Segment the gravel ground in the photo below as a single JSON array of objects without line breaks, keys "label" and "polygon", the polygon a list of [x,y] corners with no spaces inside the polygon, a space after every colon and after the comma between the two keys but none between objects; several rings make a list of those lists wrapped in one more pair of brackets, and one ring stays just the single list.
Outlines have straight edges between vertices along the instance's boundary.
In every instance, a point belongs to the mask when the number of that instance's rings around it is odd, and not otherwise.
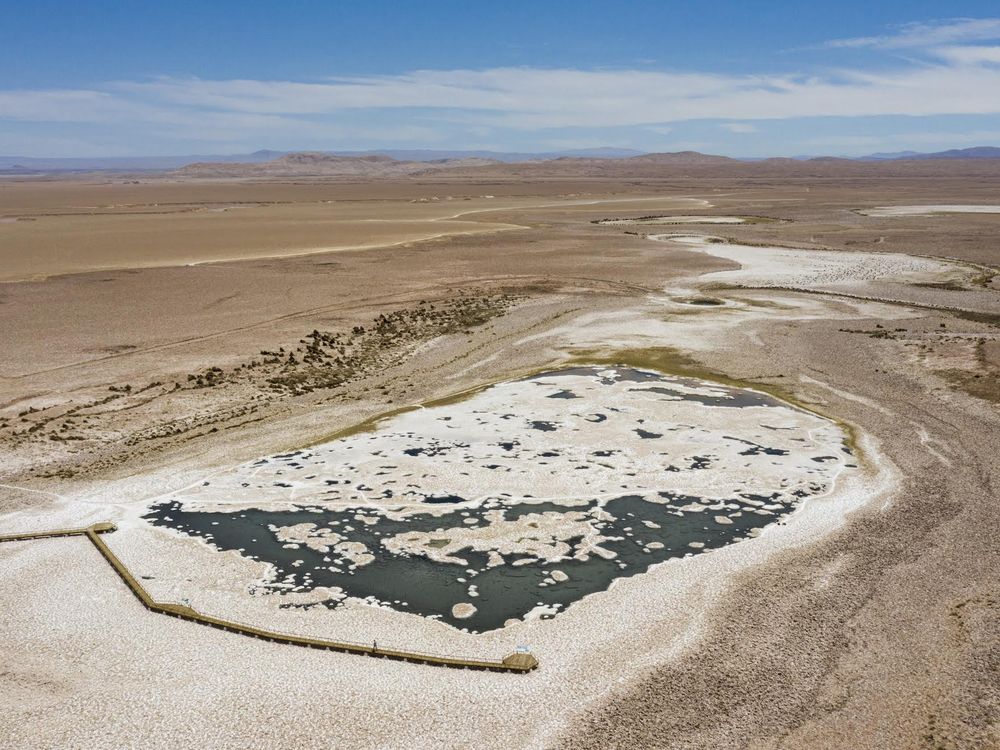
[{"label": "gravel ground", "polygon": [[[488,220],[535,228],[366,253],[337,253],[333,271],[320,258],[63,278],[42,284],[8,285],[4,313],[19,331],[4,362],[3,411],[15,426],[26,404],[185,370],[300,336],[314,327],[356,325],[397,299],[450,293],[436,269],[448,267],[453,285],[515,279],[526,299],[487,327],[423,344],[417,355],[349,389],[343,399],[289,406],[260,425],[203,435],[74,479],[29,477],[25,468],[43,454],[5,448],[0,499],[4,532],[114,519],[122,528],[106,541],[165,600],[189,594],[199,610],[293,632],[364,641],[386,621],[377,608],[282,609],[277,596],[247,596],[245,584],[267,574],[261,565],[137,521],[152,500],[194,483],[207,473],[307,442],[385,410],[385,400],[414,403],[582,357],[615,357],[617,351],[672,347],[663,361],[686,372],[725,377],[782,393],[855,429],[866,467],[757,538],[659,566],[586,598],[555,618],[473,636],[410,614],[394,618],[395,639],[433,651],[501,656],[524,643],[540,658],[541,669],[525,676],[445,670],[270,644],[146,612],[84,538],[0,544],[0,745],[21,748],[115,747],[585,747],[997,748],[1000,666],[997,407],[960,391],[905,335],[930,347],[951,338],[991,336],[990,316],[1000,312],[995,291],[928,288],[890,281],[894,255],[869,279],[839,273],[836,291],[720,289],[694,274],[734,271],[739,262],[589,224],[609,208],[576,206],[490,214]],[[876,189],[853,185],[810,195],[761,187],[732,197],[711,195],[721,215],[775,215],[788,223],[733,227],[745,239],[775,247],[829,237],[874,254],[912,252],[988,259],[991,217],[948,217],[947,233],[930,217],[867,218],[850,211],[857,206],[934,200],[938,184]],[[117,327],[105,333],[92,321],[109,319],[109,298],[130,306]],[[951,199],[975,203],[983,193],[975,185]],[[722,306],[693,306],[691,294],[719,298]],[[934,278],[939,260],[911,262]],[[981,317],[953,316],[954,299]],[[786,285],[756,269],[758,285]],[[643,203],[628,210],[647,216],[661,207]],[[138,341],[134,355],[106,349]],[[288,284],[279,306],[275,273]],[[59,299],[60,326],[48,314]]]}]

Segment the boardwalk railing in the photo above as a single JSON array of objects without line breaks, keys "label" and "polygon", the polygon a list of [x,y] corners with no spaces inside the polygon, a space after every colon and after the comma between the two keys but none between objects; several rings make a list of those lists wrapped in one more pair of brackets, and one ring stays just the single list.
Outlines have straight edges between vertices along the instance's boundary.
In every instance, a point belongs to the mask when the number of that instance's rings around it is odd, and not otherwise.
[{"label": "boardwalk railing", "polygon": [[0,543],[32,540],[55,537],[86,536],[145,607],[154,612],[277,643],[439,666],[516,673],[527,673],[538,667],[538,660],[528,652],[516,652],[500,660],[467,658],[385,648],[351,642],[312,638],[265,629],[203,614],[187,605],[155,601],[100,536],[117,530],[113,523],[103,522],[80,528],[0,535]]}]

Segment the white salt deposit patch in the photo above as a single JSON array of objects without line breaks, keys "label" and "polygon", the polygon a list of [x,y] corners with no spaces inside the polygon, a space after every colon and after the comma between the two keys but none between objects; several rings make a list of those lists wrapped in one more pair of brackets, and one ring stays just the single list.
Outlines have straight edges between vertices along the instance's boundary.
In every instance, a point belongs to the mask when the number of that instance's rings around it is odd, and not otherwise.
[{"label": "white salt deposit patch", "polygon": [[857,213],[871,217],[891,217],[928,216],[941,214],[966,213],[1000,214],[1000,205],[947,204],[937,205],[912,205],[875,207],[868,209],[859,209]]},{"label": "white salt deposit patch", "polygon": [[[603,499],[665,490],[703,498],[726,498],[742,492],[765,494],[833,480],[844,461],[820,462],[820,457],[838,453],[843,435],[833,423],[751,391],[731,389],[709,382],[613,368],[581,368],[498,384],[462,402],[395,415],[373,433],[362,434],[244,464],[175,495],[188,509],[232,512],[249,507],[276,509],[306,505],[330,508],[364,506],[380,508],[396,519],[415,512],[447,514],[459,508],[490,508],[492,503],[552,503],[570,508],[584,499]],[[384,542],[400,548],[423,547],[429,539],[445,538],[450,541],[427,553],[444,556],[461,547],[484,548],[473,541],[485,531],[464,523],[443,533],[404,535]],[[497,518],[489,526],[493,549],[517,546],[520,525]],[[314,538],[307,528],[285,531],[287,541],[327,547],[343,543],[335,534]],[[535,550],[539,557],[555,560],[563,551],[558,547]],[[569,513],[559,522],[568,528],[583,521]],[[551,520],[542,515],[532,521],[547,529]],[[339,527],[336,532],[349,540],[349,527]]]},{"label": "white salt deposit patch", "polygon": [[716,238],[700,235],[661,234],[650,235],[650,239],[677,243],[738,263],[741,267],[736,270],[713,272],[699,277],[702,282],[731,284],[753,287],[782,287],[802,289],[830,289],[848,292],[856,290],[859,285],[875,282],[910,283],[938,280],[970,274],[969,270],[951,263],[896,253],[876,253],[753,246],[727,243]]},{"label": "white salt deposit patch", "polygon": [[597,222],[602,225],[615,226],[650,225],[702,224],[744,224],[749,220],[745,217],[735,216],[714,216],[680,215],[678,216],[667,216],[645,217],[630,219],[626,218],[620,219],[605,219]]}]

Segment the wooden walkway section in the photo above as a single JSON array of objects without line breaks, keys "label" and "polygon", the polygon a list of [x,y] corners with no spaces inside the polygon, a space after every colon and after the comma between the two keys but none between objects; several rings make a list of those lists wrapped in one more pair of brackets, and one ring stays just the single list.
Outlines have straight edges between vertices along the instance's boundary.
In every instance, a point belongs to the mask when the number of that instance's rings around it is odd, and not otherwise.
[{"label": "wooden walkway section", "polygon": [[4,535],[0,535],[0,543],[58,537],[86,536],[145,607],[150,611],[277,643],[438,666],[523,674],[536,669],[539,662],[528,652],[517,652],[499,660],[461,658],[410,651],[381,648],[350,642],[308,638],[268,630],[202,614],[189,606],[155,601],[119,559],[100,536],[117,530],[113,523],[104,522],[81,528]]}]

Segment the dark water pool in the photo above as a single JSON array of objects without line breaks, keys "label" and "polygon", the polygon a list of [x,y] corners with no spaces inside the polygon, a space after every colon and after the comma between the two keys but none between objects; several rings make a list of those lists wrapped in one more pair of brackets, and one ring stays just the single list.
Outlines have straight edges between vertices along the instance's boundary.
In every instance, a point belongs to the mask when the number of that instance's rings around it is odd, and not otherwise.
[{"label": "dark water pool", "polygon": [[[520,402],[506,397],[424,411],[402,426],[257,461],[200,488],[211,497],[234,497],[282,510],[201,511],[179,500],[152,506],[146,520],[271,565],[273,575],[259,585],[276,593],[331,588],[344,594],[312,606],[339,607],[346,597],[366,600],[477,632],[494,630],[543,606],[548,617],[621,578],[645,573],[654,564],[732,544],[791,512],[802,499],[824,491],[840,459],[824,444],[806,465],[782,474],[772,470],[803,440],[796,431],[778,447],[764,443],[798,427],[781,426],[792,407],[766,394],[626,367],[576,367],[513,381],[537,400]],[[690,402],[710,410],[722,427],[709,440],[687,405],[686,422],[671,422],[671,402]],[[747,410],[764,408],[750,420],[760,429],[728,434]],[[683,486],[714,495],[711,500],[666,491]],[[455,617],[454,606],[471,603],[476,609],[470,617]],[[752,481],[757,464],[772,469],[767,481]],[[691,474],[710,475],[711,482],[692,482]],[[558,500],[566,492],[578,500]]]},{"label": "dark water pool", "polygon": [[[186,511],[177,501],[155,506],[146,517],[151,523],[203,538],[219,550],[239,550],[243,555],[275,566],[275,578],[302,588],[339,587],[350,597],[372,598],[392,608],[435,618],[477,633],[501,627],[509,619],[522,617],[540,604],[560,610],[589,594],[607,589],[615,579],[644,573],[652,564],[725,546],[770,523],[792,508],[790,502],[774,514],[758,515],[755,503],[774,502],[774,498],[732,498],[743,510],[727,524],[716,522],[714,511],[686,512],[677,509],[699,499],[665,494],[653,499],[633,495],[571,507],[551,503],[533,504],[519,503],[500,508],[506,520],[530,520],[531,514],[576,512],[585,515],[592,529],[608,539],[600,545],[616,556],[611,560],[592,553],[585,560],[569,557],[550,564],[533,556],[507,556],[502,565],[488,567],[488,554],[465,549],[455,554],[468,564],[438,562],[421,555],[388,552],[381,542],[400,533],[440,531],[431,538],[448,539],[449,528],[472,526],[463,522],[470,517],[485,526],[484,513],[497,507],[464,510],[441,515],[415,514],[396,521],[374,509],[361,507],[335,511],[309,507],[288,511],[247,510],[237,513]],[[300,545],[291,550],[278,540],[273,529],[305,523],[340,533],[349,525],[349,541],[361,543],[376,556],[373,562],[351,568],[350,561],[331,550],[319,551]],[[451,616],[454,604],[471,602],[478,610],[466,620]],[[564,572],[569,579],[540,586],[555,569]],[[582,538],[563,539],[576,549]],[[475,585],[479,596],[469,597],[469,585]],[[323,605],[335,608],[340,603],[331,599]],[[367,516],[373,523],[358,522],[357,516]],[[705,545],[699,548],[689,547],[691,541]]]}]

